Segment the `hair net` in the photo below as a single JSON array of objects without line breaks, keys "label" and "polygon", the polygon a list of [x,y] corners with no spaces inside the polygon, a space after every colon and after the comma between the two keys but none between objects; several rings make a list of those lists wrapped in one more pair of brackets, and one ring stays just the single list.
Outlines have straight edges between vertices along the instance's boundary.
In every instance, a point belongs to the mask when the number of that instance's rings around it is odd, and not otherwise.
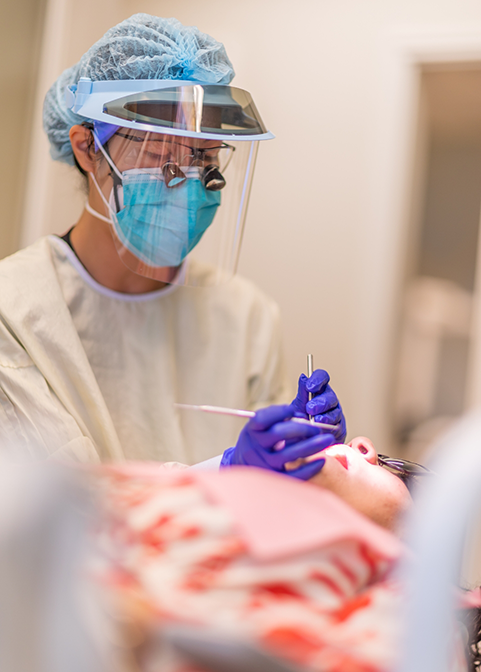
[{"label": "hair net", "polygon": [[44,103],[43,123],[50,142],[51,158],[73,164],[73,154],[69,138],[69,130],[73,125],[83,123],[86,119],[68,109],[65,102],[65,87],[78,83],[79,77],[88,77],[93,80],[153,79],[176,80],[195,80],[212,84],[228,84],[236,74],[222,44],[193,26],[185,26],[173,18],[167,19],[139,13],[113,27],[83,55],[78,63],[63,72],[47,93]]}]

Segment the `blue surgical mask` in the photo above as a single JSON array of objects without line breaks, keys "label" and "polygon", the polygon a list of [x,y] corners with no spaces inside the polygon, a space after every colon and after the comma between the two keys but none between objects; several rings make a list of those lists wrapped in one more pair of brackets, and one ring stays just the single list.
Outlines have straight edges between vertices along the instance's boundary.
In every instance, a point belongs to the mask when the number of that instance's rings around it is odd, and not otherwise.
[{"label": "blue surgical mask", "polygon": [[130,252],[147,265],[158,267],[167,267],[178,266],[192,249],[196,246],[213,220],[220,202],[220,192],[207,191],[198,178],[189,178],[180,186],[172,189],[167,187],[156,170],[129,170],[122,173],[123,193],[123,208],[113,216],[113,225],[119,239]]}]

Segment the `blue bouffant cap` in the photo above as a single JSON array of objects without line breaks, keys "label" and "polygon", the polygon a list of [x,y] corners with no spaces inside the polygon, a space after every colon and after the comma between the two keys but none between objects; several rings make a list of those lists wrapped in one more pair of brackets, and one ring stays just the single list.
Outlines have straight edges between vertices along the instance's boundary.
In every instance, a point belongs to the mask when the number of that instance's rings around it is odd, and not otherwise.
[{"label": "blue bouffant cap", "polygon": [[65,88],[77,83],[80,77],[87,77],[94,81],[103,80],[147,79],[178,80],[194,80],[209,84],[229,84],[235,73],[231,63],[222,44],[193,26],[185,26],[175,19],[166,19],[142,13],[138,13],[112,28],[84,54],[78,63],[63,72],[47,93],[44,103],[43,124],[50,142],[50,150],[52,158],[71,164],[75,163],[69,137],[69,131],[72,126],[87,120],[68,109],[65,102]]}]

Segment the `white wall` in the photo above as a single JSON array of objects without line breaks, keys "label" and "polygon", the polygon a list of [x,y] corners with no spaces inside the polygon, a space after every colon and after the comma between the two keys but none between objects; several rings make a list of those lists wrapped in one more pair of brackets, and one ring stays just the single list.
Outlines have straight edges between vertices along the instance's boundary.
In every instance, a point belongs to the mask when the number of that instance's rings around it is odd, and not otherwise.
[{"label": "white wall", "polygon": [[[237,3],[232,0],[180,0],[174,3],[163,0],[49,0],[66,8],[59,55],[44,64],[45,77],[51,82],[64,67],[72,64],[109,26],[138,11],[176,17],[186,24],[193,24],[224,42],[237,71],[236,85],[250,90],[265,121],[278,138],[261,146],[241,261],[241,271],[280,302],[284,318],[283,331],[291,379],[304,369],[306,353],[314,352],[316,366],[327,368],[346,411],[350,435],[363,434],[372,437],[381,448],[388,449],[391,366],[399,287],[404,265],[409,174],[416,103],[414,73],[409,61],[419,45],[453,42],[454,53],[458,39],[481,45],[481,7],[477,0],[311,0],[246,0]],[[26,212],[23,241],[27,242],[44,231],[64,231],[71,225],[81,206],[81,197],[71,195],[76,181],[70,171],[49,167],[43,151],[36,158],[44,166],[46,202],[43,208]],[[32,203],[38,202],[33,178],[29,190]]]}]

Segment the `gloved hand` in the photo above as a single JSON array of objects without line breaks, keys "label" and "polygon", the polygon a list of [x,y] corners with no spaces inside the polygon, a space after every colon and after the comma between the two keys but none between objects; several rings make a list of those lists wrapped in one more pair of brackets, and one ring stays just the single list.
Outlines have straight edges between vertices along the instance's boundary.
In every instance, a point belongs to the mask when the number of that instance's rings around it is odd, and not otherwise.
[{"label": "gloved hand", "polygon": [[[332,432],[336,443],[342,443],[346,437],[346,422],[336,394],[329,385],[330,378],[327,372],[321,369],[316,369],[309,379],[304,373],[299,378],[297,395],[291,404],[295,416],[302,417],[314,416],[315,421],[329,424],[338,425],[338,429]],[[313,394],[313,398],[309,401],[309,393]]]},{"label": "gloved hand", "polygon": [[222,458],[221,467],[236,465],[246,465],[258,467],[284,473],[303,480],[308,480],[320,471],[325,463],[325,459],[320,458],[289,471],[285,469],[286,463],[315,454],[331,445],[335,442],[334,437],[314,425],[296,423],[289,420],[295,414],[291,404],[281,406],[271,406],[260,410],[245,426],[239,436],[236,446],[225,451]]}]

